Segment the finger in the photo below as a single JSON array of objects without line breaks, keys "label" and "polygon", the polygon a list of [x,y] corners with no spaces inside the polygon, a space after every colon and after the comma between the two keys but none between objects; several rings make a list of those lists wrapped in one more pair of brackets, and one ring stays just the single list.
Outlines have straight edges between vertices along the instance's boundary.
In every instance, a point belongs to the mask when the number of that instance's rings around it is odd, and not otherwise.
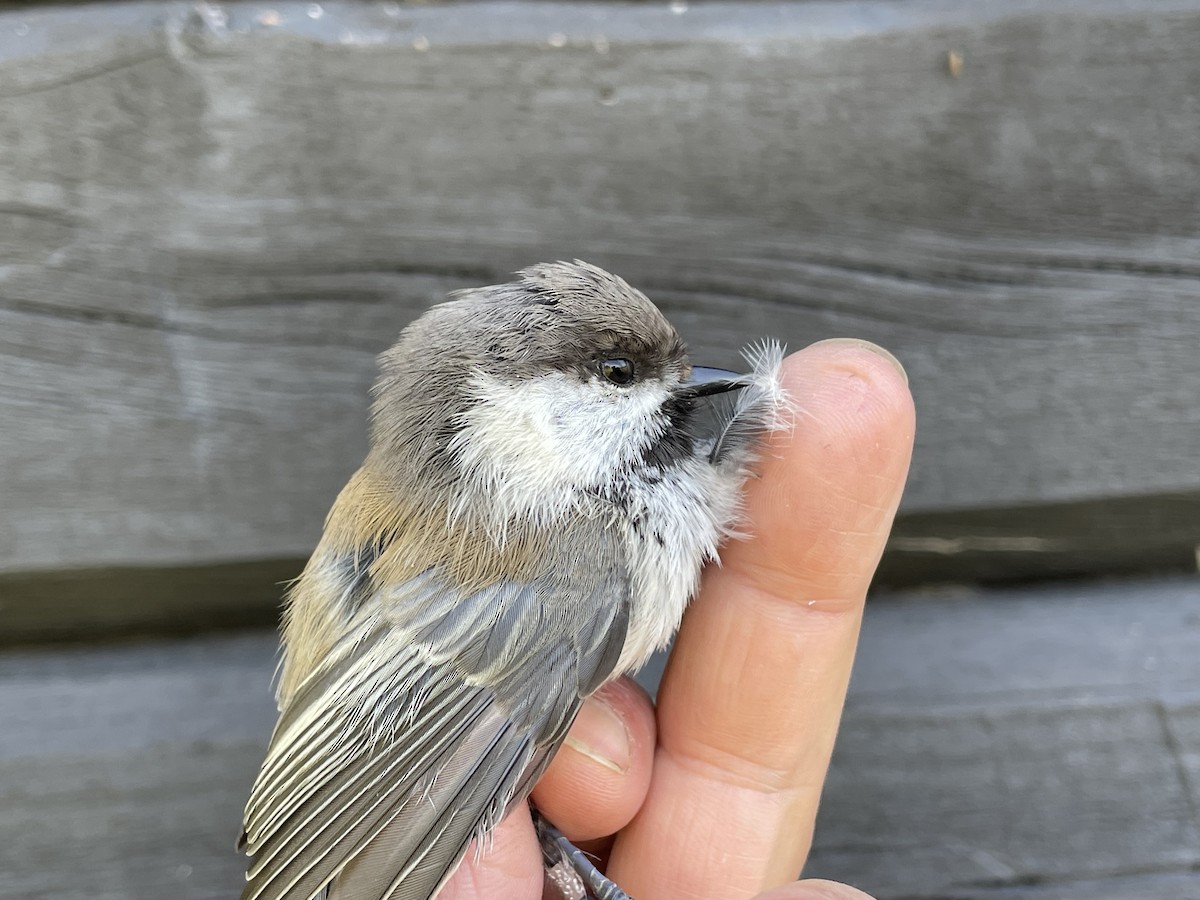
[{"label": "finger", "polygon": [[893,360],[858,343],[834,342],[815,345],[785,361],[784,381],[796,404],[795,428],[771,436],[758,469],[762,475],[747,486],[746,506],[752,538],[726,547],[722,567],[707,570],[701,593],[686,616],[659,693],[659,742],[652,784],[644,808],[616,841],[608,874],[634,896],[741,898],[794,879],[805,857],[851,667],[864,597],[898,504],[911,453],[915,415],[905,377]]},{"label": "finger", "polygon": [[534,800],[543,814],[570,839],[577,842],[613,834],[628,823],[643,803],[650,782],[655,742],[655,721],[651,701],[642,688],[629,678],[622,678],[605,686],[586,701],[565,742],[534,791]]},{"label": "finger", "polygon": [[[649,783],[655,737],[654,712],[647,694],[631,679],[624,678],[605,686],[585,703],[566,742],[535,790],[534,798],[542,812],[573,841],[610,835],[628,823],[644,799]],[[542,897],[543,881],[541,855],[527,809],[515,809],[490,835],[487,850],[478,857],[472,847],[460,867],[439,895],[437,900],[491,900],[496,897],[524,900]],[[588,852],[606,853],[610,840],[582,844]]]},{"label": "finger", "polygon": [[844,884],[821,880],[805,880],[758,895],[754,900],[874,900],[868,894]]},{"label": "finger", "polygon": [[523,803],[488,834],[482,852],[472,843],[463,861],[449,881],[437,895],[437,900],[493,900],[500,897],[516,900],[541,900],[543,887],[543,871],[542,858],[528,809]]}]

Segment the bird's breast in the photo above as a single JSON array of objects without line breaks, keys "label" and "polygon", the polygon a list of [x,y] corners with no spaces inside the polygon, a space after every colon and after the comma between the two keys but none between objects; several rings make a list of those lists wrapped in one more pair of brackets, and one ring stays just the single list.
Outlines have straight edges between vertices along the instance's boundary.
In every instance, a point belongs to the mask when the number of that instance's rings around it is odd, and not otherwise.
[{"label": "bird's breast", "polygon": [[706,562],[716,559],[720,540],[731,532],[737,518],[741,478],[717,470],[701,458],[692,458],[666,469],[647,467],[636,472],[627,489],[629,515],[623,526],[632,592],[629,628],[617,672],[626,672],[643,665],[653,652],[667,645],[677,628],[688,603],[698,586],[700,571]]}]

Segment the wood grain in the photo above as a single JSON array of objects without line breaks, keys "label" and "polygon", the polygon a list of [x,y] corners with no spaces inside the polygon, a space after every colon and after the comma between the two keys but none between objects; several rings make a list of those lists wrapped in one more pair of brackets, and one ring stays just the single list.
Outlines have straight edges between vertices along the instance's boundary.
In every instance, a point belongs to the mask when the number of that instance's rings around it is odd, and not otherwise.
[{"label": "wood grain", "polygon": [[[1197,495],[1196,436],[1200,434],[1200,181],[1200,92],[1194,48],[1200,45],[1200,2],[918,2],[702,4],[676,15],[665,5],[510,3],[389,7],[325,5],[315,20],[300,3],[197,8],[184,3],[5,8],[0,20],[0,571],[38,574],[73,567],[170,567],[301,558],[315,541],[327,505],[362,456],[373,358],[410,318],[452,289],[494,281],[535,260],[583,256],[642,285],[678,324],[701,361],[733,365],[738,345],[771,334],[797,346],[831,335],[858,335],[890,346],[907,365],[918,407],[917,446],[905,514],[1044,508],[1109,499]],[[1141,536],[1149,550],[1200,544],[1200,519],[1176,518]],[[1017,576],[1080,568],[1040,554],[1030,569],[1010,554],[984,552],[983,566]],[[1062,532],[1050,513],[1043,532],[1032,515],[1032,540]],[[1102,570],[1109,553],[1099,547],[1083,568]],[[962,59],[956,78],[945,67],[950,50]]]},{"label": "wood grain", "polygon": [[[882,900],[1098,900],[1200,900],[1200,583],[1194,577],[1015,590],[917,592],[884,595],[869,603],[853,681],[807,874],[853,882]],[[167,896],[193,900],[234,896],[242,863],[233,850],[240,811],[275,717],[268,686],[274,666],[275,637],[267,632],[107,647],[7,651],[0,660],[0,896],[33,900],[159,900]]]},{"label": "wood grain", "polygon": [[[980,510],[919,512],[900,516],[873,582],[876,590],[932,583],[1000,583],[1093,574],[1186,571],[1196,566],[1200,492],[1175,493]],[[177,566],[117,566],[0,574],[0,608],[3,612],[0,646],[174,635],[275,624],[286,584],[303,569],[304,557],[275,559]]]}]

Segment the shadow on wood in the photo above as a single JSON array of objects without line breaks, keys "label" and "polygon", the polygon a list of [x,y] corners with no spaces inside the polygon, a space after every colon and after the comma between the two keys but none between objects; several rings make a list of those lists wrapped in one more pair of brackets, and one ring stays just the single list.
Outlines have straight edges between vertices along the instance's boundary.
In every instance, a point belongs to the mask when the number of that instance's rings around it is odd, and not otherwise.
[{"label": "shadow on wood", "polygon": [[[1200,612],[1197,582],[1195,578],[1019,590],[916,592],[883,596],[869,602],[860,649],[808,873],[850,881],[884,900],[1045,900],[1050,898],[1200,900],[1200,795]],[[242,808],[276,714],[267,689],[275,663],[275,635],[258,633],[116,647],[9,651],[0,662],[0,865],[4,896],[32,900],[195,900],[234,896],[243,862],[233,850]]]}]

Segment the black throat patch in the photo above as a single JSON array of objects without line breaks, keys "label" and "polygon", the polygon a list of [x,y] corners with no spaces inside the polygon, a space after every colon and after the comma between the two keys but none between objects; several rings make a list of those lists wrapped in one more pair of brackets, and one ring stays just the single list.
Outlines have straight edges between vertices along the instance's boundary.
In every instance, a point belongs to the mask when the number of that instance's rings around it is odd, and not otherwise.
[{"label": "black throat patch", "polygon": [[668,422],[663,434],[643,451],[643,460],[649,467],[664,470],[677,466],[681,461],[694,455],[697,435],[694,422],[698,401],[693,398],[672,395],[663,403],[661,410]]}]

